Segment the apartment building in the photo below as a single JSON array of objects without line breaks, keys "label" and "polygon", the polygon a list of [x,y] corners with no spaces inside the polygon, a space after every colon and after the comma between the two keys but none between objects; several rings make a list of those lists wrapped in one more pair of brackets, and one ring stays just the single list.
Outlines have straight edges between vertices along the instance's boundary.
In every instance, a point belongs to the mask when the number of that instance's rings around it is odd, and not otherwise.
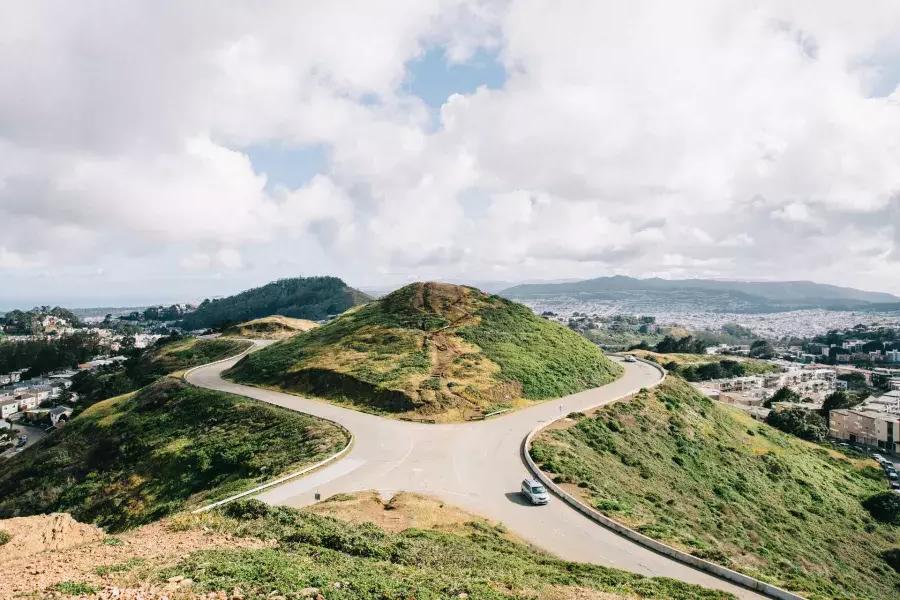
[{"label": "apartment building", "polygon": [[900,415],[872,410],[846,409],[830,410],[829,417],[829,428],[831,437],[897,454],[900,454]]}]

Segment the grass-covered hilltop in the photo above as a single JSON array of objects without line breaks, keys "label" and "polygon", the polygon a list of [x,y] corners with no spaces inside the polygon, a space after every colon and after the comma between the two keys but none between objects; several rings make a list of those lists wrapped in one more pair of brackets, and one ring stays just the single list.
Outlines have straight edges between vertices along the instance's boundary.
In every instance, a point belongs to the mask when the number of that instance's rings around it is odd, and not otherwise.
[{"label": "grass-covered hilltop", "polygon": [[308,463],[314,463],[340,450],[349,441],[345,432],[337,425],[303,414],[221,392],[196,388],[176,378],[163,378],[142,390],[96,403],[72,420],[67,426],[5,464],[0,472],[0,518],[67,511],[80,521],[94,523],[115,531],[147,523],[192,505],[224,497]]},{"label": "grass-covered hilltop", "polygon": [[276,315],[272,315],[237,324],[227,328],[223,331],[224,335],[236,336],[241,338],[268,339],[281,340],[309,330],[319,325],[315,322],[305,319],[298,319]]},{"label": "grass-covered hilltop", "polygon": [[438,283],[415,283],[400,289],[379,300],[351,310],[330,323],[248,355],[226,375],[233,380],[319,396],[350,404],[358,409],[410,418],[457,421],[475,418],[497,410],[522,406],[531,401],[557,397],[607,383],[619,375],[621,369],[594,345],[565,327],[534,315],[527,307],[468,287]]},{"label": "grass-covered hilltop", "polygon": [[569,422],[544,432],[533,442],[532,456],[545,472],[600,511],[642,533],[699,556],[815,599],[897,598],[900,587],[897,559],[900,542],[900,516],[880,470],[872,459],[850,457],[829,448],[809,443],[759,422],[736,409],[713,402],[673,375],[657,388],[603,408],[590,415],[573,415]]}]

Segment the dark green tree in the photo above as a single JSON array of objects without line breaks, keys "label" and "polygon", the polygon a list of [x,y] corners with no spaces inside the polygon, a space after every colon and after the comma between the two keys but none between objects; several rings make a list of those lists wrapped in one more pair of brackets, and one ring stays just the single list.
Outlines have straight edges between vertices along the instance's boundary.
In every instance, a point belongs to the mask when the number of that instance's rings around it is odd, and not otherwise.
[{"label": "dark green tree", "polygon": [[771,343],[765,340],[756,340],[751,344],[749,354],[751,357],[758,358],[771,358],[774,354],[774,348]]},{"label": "dark green tree", "polygon": [[829,411],[833,410],[849,408],[856,405],[860,402],[859,398],[854,395],[850,395],[843,391],[836,391],[825,398],[821,411],[821,414],[828,420]]},{"label": "dark green tree", "polygon": [[801,398],[798,393],[786,387],[782,387],[775,392],[775,394],[764,402],[763,406],[770,409],[774,403],[783,402],[800,402]]},{"label": "dark green tree", "polygon": [[828,434],[828,429],[824,419],[816,412],[799,407],[789,407],[789,408],[771,411],[766,420],[767,424],[806,440],[816,442],[824,441]]}]

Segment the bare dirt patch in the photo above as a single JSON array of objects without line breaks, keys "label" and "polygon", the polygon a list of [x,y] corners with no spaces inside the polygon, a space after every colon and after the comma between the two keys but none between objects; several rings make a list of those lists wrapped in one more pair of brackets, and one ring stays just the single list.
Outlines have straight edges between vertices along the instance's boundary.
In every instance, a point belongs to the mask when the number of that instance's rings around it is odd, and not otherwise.
[{"label": "bare dirt patch", "polygon": [[50,550],[60,550],[97,541],[105,536],[104,532],[95,526],[79,523],[66,513],[52,513],[54,514],[13,518],[0,521],[0,530],[5,531],[10,537],[10,541],[0,547],[0,564],[6,562]]},{"label": "bare dirt patch", "polygon": [[355,494],[338,494],[306,509],[310,512],[335,518],[357,524],[366,522],[373,523],[390,532],[400,532],[410,528],[449,530],[473,521],[483,521],[483,519],[436,499],[416,494],[400,492],[385,502],[376,491],[368,491]]},{"label": "bare dirt patch", "polygon": [[[174,563],[186,554],[198,550],[218,547],[241,548],[264,547],[266,543],[256,539],[239,538],[207,528],[175,530],[178,517],[158,522],[118,536],[108,536],[95,526],[79,523],[66,513],[0,520],[0,528],[10,532],[14,537],[0,549],[0,561],[4,565],[0,572],[0,600],[25,597],[48,597],[60,594],[53,589],[63,582],[74,582],[88,586],[97,592],[81,596],[92,598],[128,597],[149,599],[166,596],[171,599],[192,597],[190,590],[166,583],[151,585],[144,580],[143,565],[159,566]],[[30,554],[23,550],[30,547]],[[18,532],[20,542],[15,541]]]}]

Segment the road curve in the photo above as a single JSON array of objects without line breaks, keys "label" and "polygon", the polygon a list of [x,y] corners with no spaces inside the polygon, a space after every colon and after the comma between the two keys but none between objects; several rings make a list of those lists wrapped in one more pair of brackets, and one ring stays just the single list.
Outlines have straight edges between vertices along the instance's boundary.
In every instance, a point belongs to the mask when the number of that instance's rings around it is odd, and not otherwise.
[{"label": "road curve", "polygon": [[511,531],[530,542],[566,560],[599,564],[651,576],[665,576],[706,587],[730,592],[741,598],[760,598],[764,596],[707,574],[643,547],[594,523],[559,499],[539,508],[525,504],[518,493],[519,484],[528,471],[520,452],[523,439],[535,427],[562,414],[612,402],[659,382],[660,371],[644,363],[622,363],[626,374],[609,384],[480,422],[431,425],[393,420],[344,408],[329,403],[225,381],[220,374],[238,361],[238,357],[191,370],[187,375],[188,382],[198,386],[232,393],[335,421],[354,433],[354,447],[340,460],[306,476],[264,491],[256,497],[268,503],[300,507],[314,503],[316,492],[324,499],[334,494],[376,489],[387,497],[400,490],[430,495],[505,525]]}]

